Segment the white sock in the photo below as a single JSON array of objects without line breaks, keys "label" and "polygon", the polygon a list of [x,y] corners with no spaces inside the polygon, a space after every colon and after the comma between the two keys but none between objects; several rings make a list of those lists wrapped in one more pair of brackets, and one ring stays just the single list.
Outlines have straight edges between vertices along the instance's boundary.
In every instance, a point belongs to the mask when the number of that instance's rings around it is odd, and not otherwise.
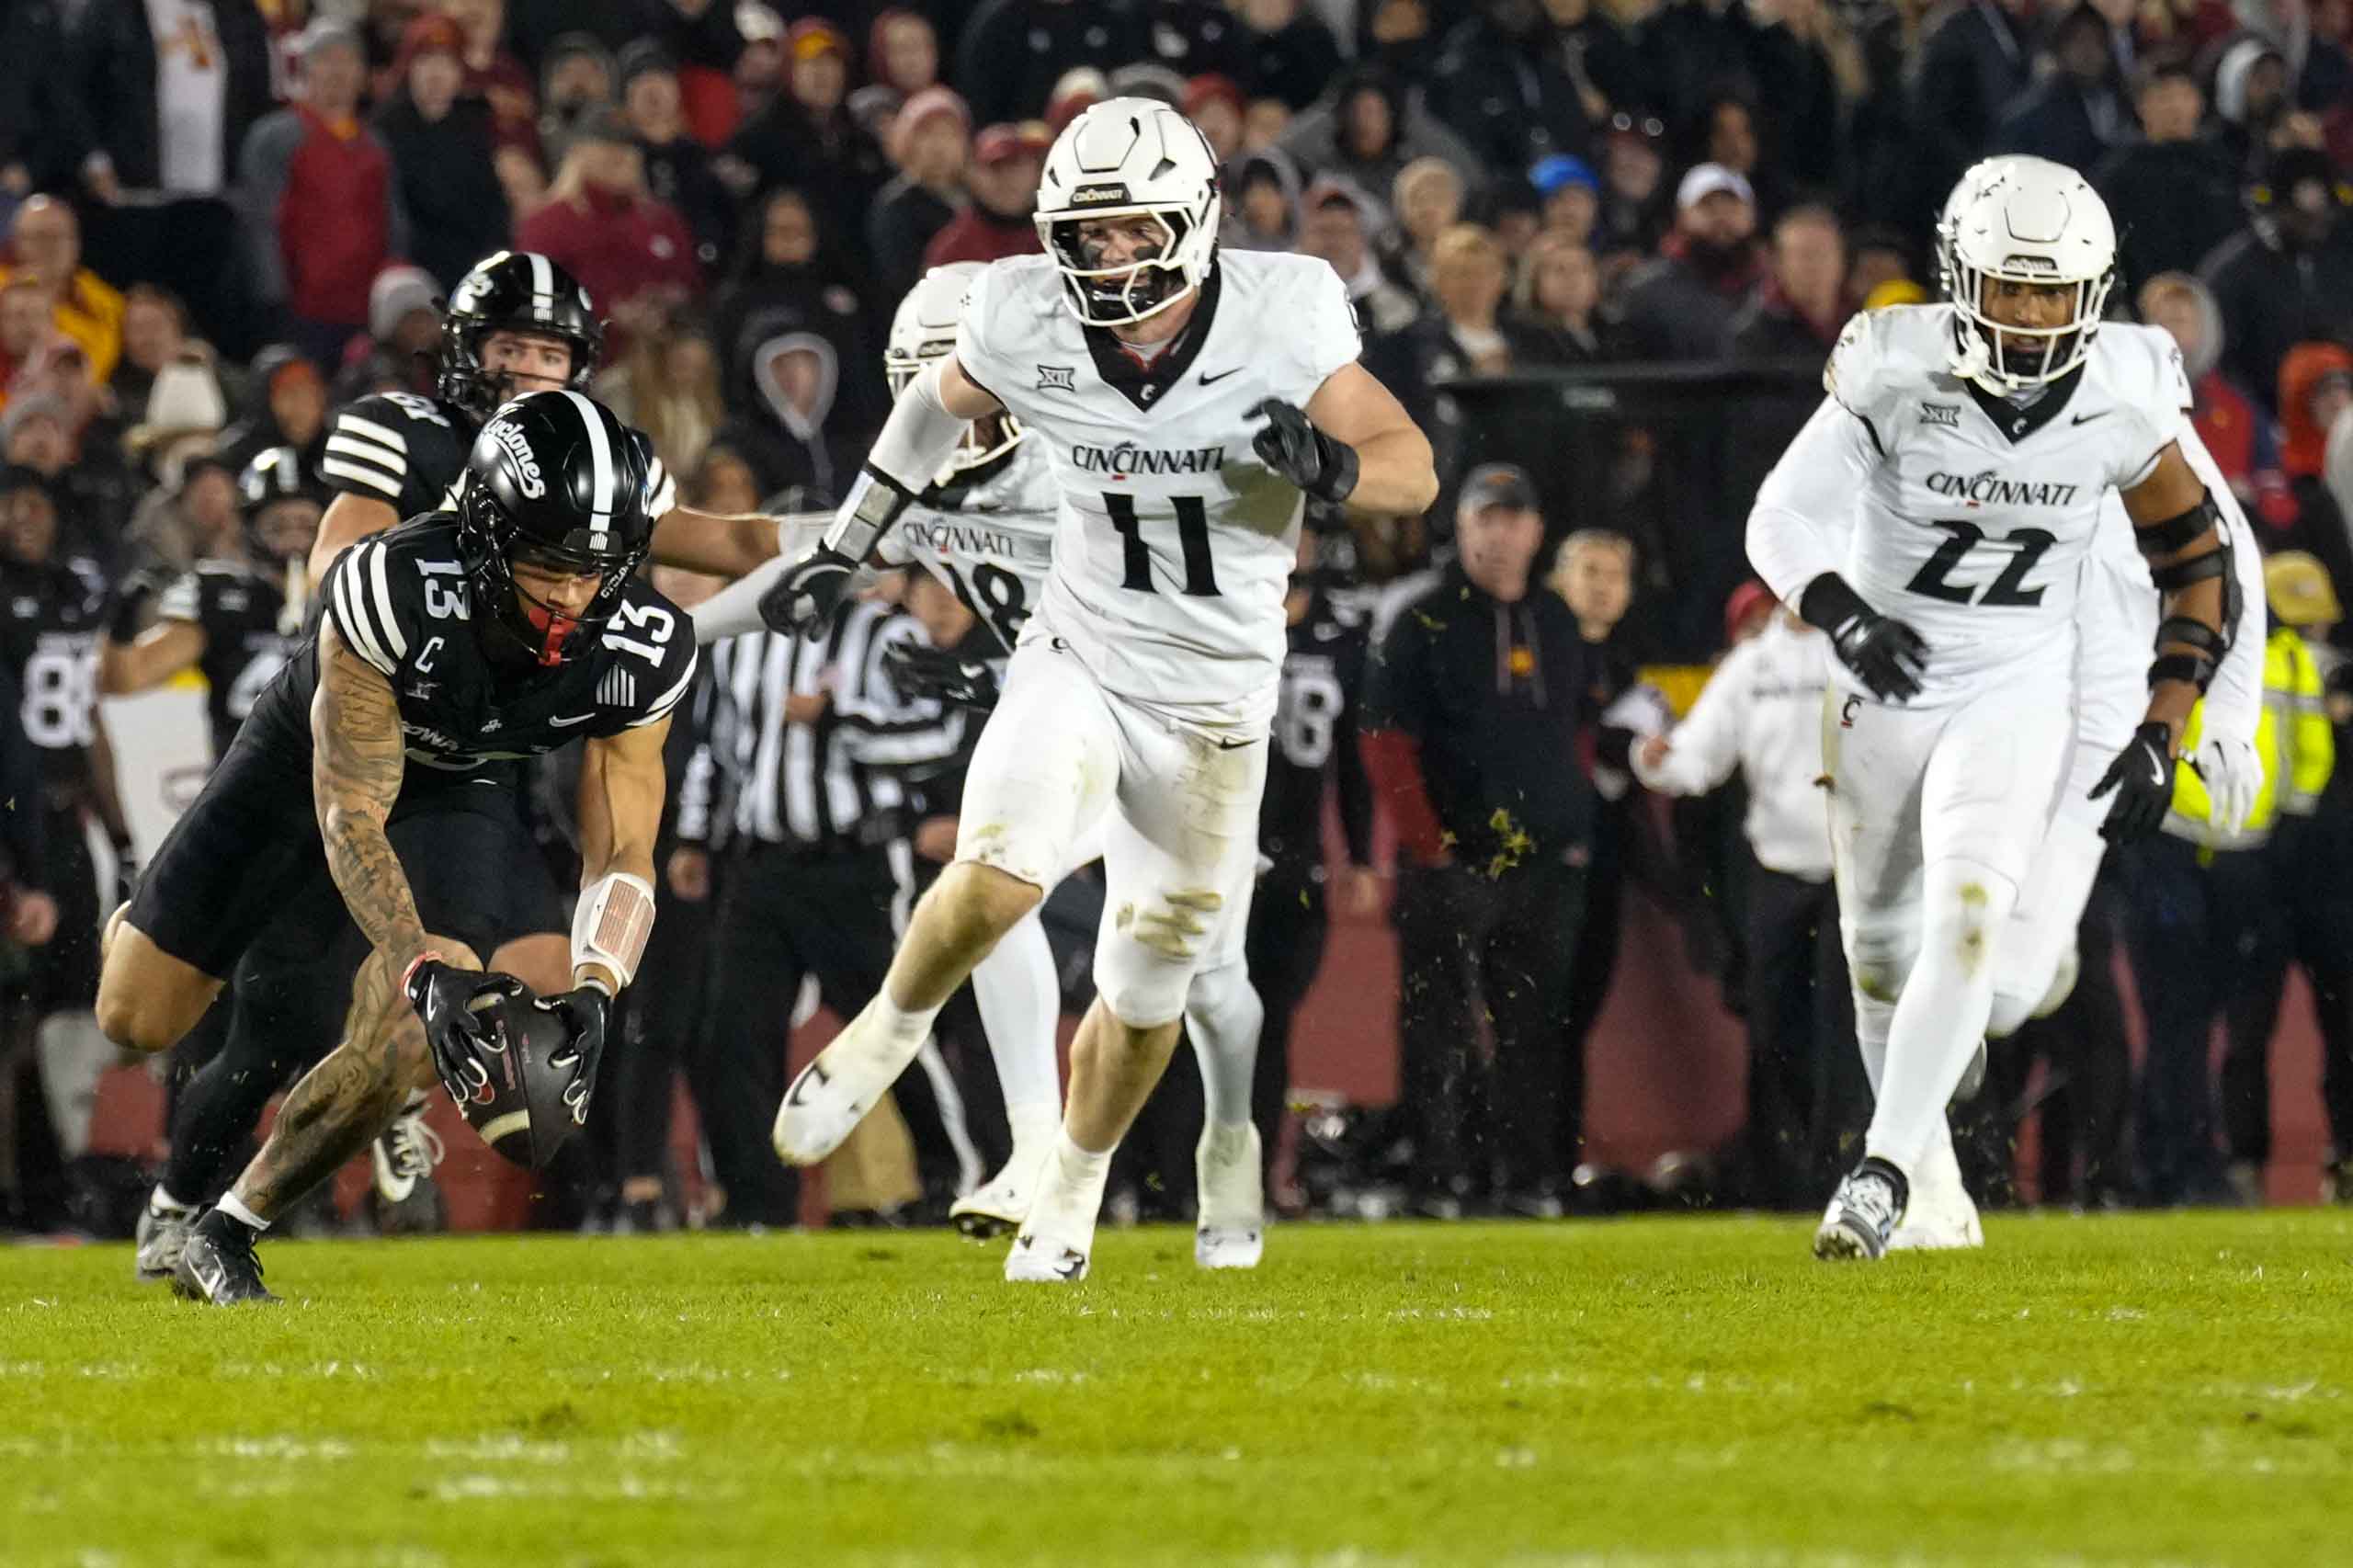
[{"label": "white sock", "polygon": [[1090,1152],[1077,1145],[1065,1130],[1057,1134],[1038,1198],[1023,1228],[1029,1233],[1045,1233],[1064,1239],[1083,1240],[1091,1234],[1100,1210],[1114,1150]]},{"label": "white sock", "polygon": [[912,1010],[901,1008],[891,1000],[886,989],[876,995],[867,1010],[886,1037],[903,1049],[903,1054],[910,1060],[918,1052],[930,1035],[932,1024],[941,1008],[938,1006]]},{"label": "white sock", "polygon": [[256,1232],[267,1232],[271,1222],[255,1213],[233,1190],[222,1198],[216,1207],[238,1222]]},{"label": "white sock", "polygon": [[1996,938],[2016,905],[2017,889],[2005,879],[1967,862],[1945,861],[1928,867],[1924,874],[1923,941],[1894,1012],[1875,1113],[1866,1138],[1866,1152],[1909,1174],[1918,1168],[1958,1084],[1984,1037],[1993,1003]]},{"label": "white sock", "polygon": [[1256,1130],[1252,1121],[1226,1122],[1211,1120],[1205,1124],[1202,1142],[1209,1154],[1222,1163],[1230,1163],[1246,1153]]},{"label": "white sock", "polygon": [[179,1199],[160,1184],[153,1188],[149,1200],[150,1210],[161,1215],[187,1214],[194,1212],[196,1206]]},{"label": "white sock", "polygon": [[1008,1105],[1008,1118],[1016,1152],[1050,1149],[1061,1133],[1063,1110],[1057,1102]]},{"label": "white sock", "polygon": [[1260,1032],[1265,1016],[1263,1004],[1251,984],[1244,963],[1237,961],[1193,976],[1187,994],[1186,1021],[1203,1081],[1207,1119],[1211,1124],[1247,1123],[1251,1119],[1253,1081]]},{"label": "white sock", "polygon": [[1040,923],[1034,911],[1012,927],[970,976],[1017,1147],[1027,1142],[1024,1117],[1031,1119],[1030,1131],[1050,1133],[1061,1121],[1061,1093],[1056,1057],[1056,1028],[1061,1009],[1060,989],[1052,954]]}]

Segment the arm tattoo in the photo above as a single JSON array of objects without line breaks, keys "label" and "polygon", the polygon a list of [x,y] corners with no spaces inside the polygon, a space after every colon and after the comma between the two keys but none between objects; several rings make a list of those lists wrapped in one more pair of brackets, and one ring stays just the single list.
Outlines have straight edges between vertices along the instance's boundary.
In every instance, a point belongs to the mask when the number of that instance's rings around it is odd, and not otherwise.
[{"label": "arm tattoo", "polygon": [[375,949],[385,953],[397,969],[426,949],[426,939],[408,881],[384,830],[404,775],[404,748],[396,696],[385,678],[349,650],[328,624],[319,633],[320,676],[313,708],[314,801],[328,866],[351,915]]}]

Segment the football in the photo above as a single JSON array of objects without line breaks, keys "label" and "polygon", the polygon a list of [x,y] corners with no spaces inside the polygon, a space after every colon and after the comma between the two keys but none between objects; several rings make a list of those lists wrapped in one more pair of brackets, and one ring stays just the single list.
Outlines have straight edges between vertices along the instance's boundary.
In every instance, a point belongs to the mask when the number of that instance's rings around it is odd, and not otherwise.
[{"label": "football", "polygon": [[563,1096],[572,1069],[550,1064],[570,1042],[570,1031],[561,1017],[538,1007],[528,989],[517,996],[482,996],[473,1007],[491,1026],[479,1051],[491,1075],[473,1096],[460,1103],[460,1113],[492,1150],[508,1162],[532,1169],[547,1165],[578,1125]]}]

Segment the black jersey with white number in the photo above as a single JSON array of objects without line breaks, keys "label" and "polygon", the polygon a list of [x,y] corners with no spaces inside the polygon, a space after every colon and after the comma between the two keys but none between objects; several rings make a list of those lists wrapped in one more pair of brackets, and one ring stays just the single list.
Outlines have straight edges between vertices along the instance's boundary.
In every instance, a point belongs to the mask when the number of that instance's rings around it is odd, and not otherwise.
[{"label": "black jersey with white number", "polygon": [[1312,592],[1305,616],[1290,626],[1260,818],[1260,852],[1271,859],[1322,858],[1323,804],[1326,784],[1336,764],[1342,778],[1343,815],[1353,858],[1359,860],[1357,803],[1363,791],[1348,787],[1359,767],[1356,756],[1356,719],[1368,646],[1370,610],[1360,597],[1336,595],[1320,587]]},{"label": "black jersey with white number", "polygon": [[[551,670],[492,659],[481,638],[501,633],[477,622],[457,547],[457,518],[435,512],[361,541],[339,557],[319,589],[325,617],[347,646],[386,676],[394,688],[407,741],[407,791],[476,778],[515,783],[521,762],[585,737],[606,737],[663,719],[687,692],[695,668],[694,639],[685,615],[642,581],[632,582],[599,641],[585,654]],[[307,766],[312,748],[311,710],[319,673],[316,638],[306,642],[256,704],[247,726],[259,744]]]},{"label": "black jersey with white number", "polygon": [[465,410],[439,400],[405,392],[387,392],[363,398],[337,411],[330,423],[320,470],[333,490],[391,505],[403,519],[440,509],[460,475],[479,423]]},{"label": "black jersey with white number", "polygon": [[301,626],[290,624],[283,585],[266,570],[241,560],[205,560],[173,583],[160,597],[156,607],[161,619],[193,623],[202,631],[206,643],[197,666],[208,684],[208,710],[215,756],[222,756],[261,695],[303,642]]},{"label": "black jersey with white number", "polygon": [[0,561],[0,656],[16,677],[21,692],[20,714],[26,736],[39,752],[43,782],[78,787],[89,777],[85,754],[96,734],[97,636],[103,615],[103,588],[69,564],[54,561],[37,564]]}]

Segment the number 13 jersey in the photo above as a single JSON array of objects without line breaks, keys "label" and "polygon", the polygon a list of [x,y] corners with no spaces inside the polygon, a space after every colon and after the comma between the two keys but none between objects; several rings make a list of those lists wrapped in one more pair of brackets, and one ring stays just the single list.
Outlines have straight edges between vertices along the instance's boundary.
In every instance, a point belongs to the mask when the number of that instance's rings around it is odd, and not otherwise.
[{"label": "number 13 jersey", "polygon": [[1948,371],[1958,318],[1949,304],[1893,308],[1855,315],[1839,339],[1824,378],[1832,397],[1864,424],[1878,458],[1857,506],[1844,569],[1850,583],[1872,608],[1914,625],[1930,648],[1918,707],[1952,702],[1983,690],[1993,673],[2026,661],[2072,663],[2079,584],[2100,528],[2106,494],[2142,483],[2177,435],[2189,395],[2177,346],[2162,329],[2104,324],[2084,365],[2023,403],[1995,397]]},{"label": "number 13 jersey", "polygon": [[1358,358],[1360,339],[1339,277],[1320,258],[1258,253],[1221,254],[1185,329],[1147,361],[1107,330],[1084,326],[1066,304],[1062,276],[1046,256],[995,262],[976,279],[966,302],[956,350],[963,371],[1020,419],[1046,451],[1061,494],[1052,569],[1023,639],[1059,638],[1107,691],[1195,723],[1264,727],[1275,711],[1287,642],[1283,602],[1302,510],[1301,492],[1255,456],[1251,440],[1263,425],[1247,412],[1269,397],[1303,406],[1330,375]]}]

